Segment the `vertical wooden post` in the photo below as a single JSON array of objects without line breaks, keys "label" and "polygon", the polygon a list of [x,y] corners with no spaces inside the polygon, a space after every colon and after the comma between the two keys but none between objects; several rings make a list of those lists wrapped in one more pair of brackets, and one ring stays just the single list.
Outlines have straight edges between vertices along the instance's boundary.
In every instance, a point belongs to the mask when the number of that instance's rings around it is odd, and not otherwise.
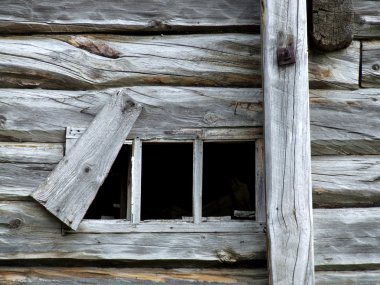
[{"label": "vertical wooden post", "polygon": [[133,142],[132,149],[132,163],[131,196],[131,219],[133,224],[139,223],[141,219],[141,170],[142,164],[141,166],[142,160],[142,143],[140,138],[135,138]]},{"label": "vertical wooden post", "polygon": [[201,223],[202,219],[202,186],[203,164],[203,141],[199,140],[195,140],[193,148],[193,213],[194,223],[197,224]]},{"label": "vertical wooden post", "polygon": [[268,258],[271,284],[314,284],[313,246],[310,159],[310,143],[308,89],[308,65],[306,15],[306,0],[262,0],[261,25],[263,64],[263,79],[265,126],[265,160],[266,166],[267,210]]}]

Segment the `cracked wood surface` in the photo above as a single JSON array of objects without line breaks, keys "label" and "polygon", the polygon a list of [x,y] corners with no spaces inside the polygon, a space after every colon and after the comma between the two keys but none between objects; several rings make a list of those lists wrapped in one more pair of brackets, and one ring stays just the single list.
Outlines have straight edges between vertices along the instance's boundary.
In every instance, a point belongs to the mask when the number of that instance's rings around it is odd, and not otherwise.
[{"label": "cracked wood surface", "polygon": [[[221,137],[236,139],[252,139],[262,136],[261,129],[263,122],[261,89],[239,88],[194,88],[166,87],[132,87],[125,90],[125,95],[144,106],[141,116],[132,129],[129,138],[139,136],[143,139],[178,138],[187,139]],[[118,90],[112,89],[97,91],[62,91],[40,90],[0,89],[0,140],[7,141],[64,142],[66,126],[87,127],[109,97]],[[380,154],[380,132],[379,127],[380,89],[361,89],[354,91],[334,91],[310,90],[311,138],[313,155]]]},{"label": "cracked wood surface", "polygon": [[[257,227],[257,231],[246,232],[251,229],[243,226],[241,232],[227,233],[196,233],[186,232],[170,233],[166,232],[158,233],[135,232],[106,234],[89,232],[69,233],[62,235],[61,230],[61,224],[41,207],[34,202],[26,202],[0,201],[0,237],[2,241],[0,245],[0,260],[59,259],[69,258],[76,260],[107,260],[111,259],[124,260],[154,260],[158,258],[166,260],[182,260],[219,261],[218,253],[225,251],[238,260],[256,259],[265,259],[265,233]],[[318,270],[336,269],[340,266],[349,269],[360,269],[363,264],[373,267],[380,263],[380,227],[379,222],[380,208],[347,208],[345,209],[315,209],[314,235],[316,264]]]},{"label": "cracked wood surface", "polygon": [[[311,165],[309,101],[308,52],[306,2],[302,0],[295,1],[271,0],[262,0],[261,4],[262,66],[264,106],[264,130],[266,190],[268,267],[270,284],[295,284],[310,285],[314,284],[314,258]],[[295,62],[291,64],[281,65],[278,54],[279,48],[286,48],[294,51]]]},{"label": "cracked wood surface", "polygon": [[99,188],[107,176],[110,169],[134,123],[140,114],[142,107],[131,100],[128,100],[121,91],[116,94],[112,95],[102,109],[91,122],[88,128],[66,156],[60,161],[55,169],[51,172],[49,176],[32,194],[33,198],[65,224],[75,230],[91,204]]},{"label": "cracked wood surface", "polygon": [[[60,89],[78,90],[139,85],[217,86],[256,87],[261,86],[261,47],[259,35],[245,34],[200,34],[199,35],[135,36],[89,35],[75,36],[38,36],[4,37],[0,39],[0,87]],[[360,48],[359,42],[353,42],[347,49],[326,54],[317,52],[311,53],[309,71],[311,88],[355,89],[359,87],[359,70]]]}]

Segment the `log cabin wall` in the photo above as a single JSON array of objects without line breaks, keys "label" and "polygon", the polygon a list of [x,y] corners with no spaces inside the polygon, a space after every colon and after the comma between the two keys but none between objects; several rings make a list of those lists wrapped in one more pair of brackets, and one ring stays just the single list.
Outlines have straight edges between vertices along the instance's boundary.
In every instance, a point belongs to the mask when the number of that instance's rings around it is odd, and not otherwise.
[{"label": "log cabin wall", "polygon": [[[76,267],[84,260],[98,261],[149,260],[153,255],[162,256],[167,248],[178,249],[176,259],[218,260],[214,248],[226,243],[238,250],[242,259],[262,260],[265,256],[265,235],[261,227],[252,227],[245,233],[235,233],[227,240],[217,234],[205,234],[205,243],[197,243],[199,255],[194,256],[193,242],[200,233],[179,234],[175,244],[158,233],[100,233],[84,224],[77,233],[62,235],[61,224],[30,198],[30,194],[40,185],[64,155],[66,126],[87,127],[109,97],[121,88],[125,88],[129,96],[144,105],[143,113],[131,132],[131,138],[137,134],[147,138],[167,138],[174,129],[188,139],[195,127],[204,131],[239,126],[243,137],[262,137],[261,53],[259,29],[260,21],[258,0],[192,1],[191,5],[186,1],[131,1],[128,5],[113,1],[68,1],[45,1],[4,1],[0,14],[0,170],[0,258],[4,265],[17,264],[31,267],[0,267],[0,283],[33,284],[40,281],[82,283],[87,279],[112,284],[138,279],[142,285],[157,282],[185,283],[193,280],[216,283],[268,284],[266,269],[155,269],[155,274],[146,269],[126,268],[120,269],[89,267]],[[380,278],[380,118],[380,13],[378,1],[353,0],[354,14],[354,39],[348,48],[327,53],[310,48],[309,56],[310,100],[316,284],[335,284],[354,283],[375,284]],[[61,266],[66,259],[72,267],[60,268],[47,267],[46,259],[52,265]],[[218,106],[218,113],[209,115],[207,105]],[[190,116],[184,116],[183,108],[197,111]],[[159,247],[148,247],[156,239],[162,239]],[[33,267],[40,263],[46,267]]]}]

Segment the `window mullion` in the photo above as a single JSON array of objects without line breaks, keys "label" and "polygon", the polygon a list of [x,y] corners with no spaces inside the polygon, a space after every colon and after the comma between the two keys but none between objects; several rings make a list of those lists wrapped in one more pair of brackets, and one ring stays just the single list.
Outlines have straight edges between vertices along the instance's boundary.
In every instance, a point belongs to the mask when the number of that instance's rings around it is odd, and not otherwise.
[{"label": "window mullion", "polygon": [[266,200],[265,177],[265,171],[264,158],[265,154],[264,149],[264,139],[257,139],[255,142],[255,170],[256,174],[255,181],[255,199],[256,221],[261,222],[266,222]]},{"label": "window mullion", "polygon": [[201,223],[202,219],[202,186],[203,164],[203,141],[199,140],[195,140],[193,146],[193,215],[194,223],[197,224]]},{"label": "window mullion", "polygon": [[131,177],[132,175],[131,182],[131,219],[133,224],[139,223],[141,219],[141,178],[142,156],[142,143],[139,137],[134,139],[132,147],[132,166]]}]

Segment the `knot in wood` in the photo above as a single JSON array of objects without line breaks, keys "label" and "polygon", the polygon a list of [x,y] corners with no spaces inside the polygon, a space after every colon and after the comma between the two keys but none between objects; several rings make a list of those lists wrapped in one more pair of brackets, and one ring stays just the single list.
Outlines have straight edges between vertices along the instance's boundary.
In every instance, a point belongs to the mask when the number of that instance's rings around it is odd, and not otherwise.
[{"label": "knot in wood", "polygon": [[86,169],[84,169],[86,173],[90,172],[91,168],[88,166],[86,167],[84,168]]},{"label": "knot in wood", "polygon": [[287,47],[279,47],[277,50],[277,58],[278,64],[279,66],[293,64],[296,62],[294,46],[289,46]]},{"label": "knot in wood", "polygon": [[374,71],[378,71],[380,69],[380,65],[378,64],[374,64],[373,66],[372,64],[372,68]]},{"label": "knot in wood", "polygon": [[18,218],[11,220],[9,223],[9,228],[12,229],[16,229],[20,227],[22,223],[23,222],[19,219]]}]

